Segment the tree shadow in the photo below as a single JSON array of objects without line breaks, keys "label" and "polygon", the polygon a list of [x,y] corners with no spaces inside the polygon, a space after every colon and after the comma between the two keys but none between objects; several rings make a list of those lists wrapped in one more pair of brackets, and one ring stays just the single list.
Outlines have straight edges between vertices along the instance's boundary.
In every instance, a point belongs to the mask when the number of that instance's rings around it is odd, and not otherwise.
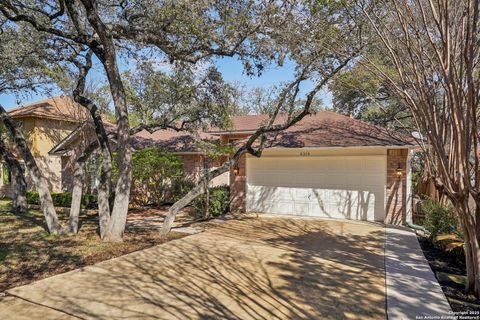
[{"label": "tree shadow", "polygon": [[385,319],[383,236],[383,228],[373,224],[359,224],[335,221],[283,219],[242,219],[220,223],[209,231],[131,254],[21,288],[10,290],[11,294],[59,309],[82,318],[103,319],[277,319],[331,319],[354,318]]}]

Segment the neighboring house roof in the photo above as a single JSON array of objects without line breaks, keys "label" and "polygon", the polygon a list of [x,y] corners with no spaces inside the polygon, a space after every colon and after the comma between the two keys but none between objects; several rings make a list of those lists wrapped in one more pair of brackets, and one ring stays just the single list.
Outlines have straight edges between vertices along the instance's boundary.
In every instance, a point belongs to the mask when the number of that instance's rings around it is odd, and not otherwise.
[{"label": "neighboring house roof", "polygon": [[141,149],[151,147],[158,147],[173,152],[200,152],[197,143],[201,140],[208,140],[216,138],[208,133],[201,132],[193,133],[183,131],[179,132],[171,129],[166,129],[164,130],[159,130],[151,134],[145,130],[138,133],[132,136],[132,147],[135,149]]},{"label": "neighboring house roof", "polygon": [[8,114],[14,119],[19,119],[28,117],[32,117],[64,121],[75,122],[83,122],[90,118],[89,112],[83,107],[75,102],[72,97],[64,96],[58,96],[17,107],[9,111]]},{"label": "neighboring house roof", "polygon": [[[400,133],[389,130],[383,127],[348,117],[331,111],[321,111],[314,114],[305,116],[302,120],[284,131],[269,134],[269,140],[266,147],[271,148],[275,147],[280,148],[325,147],[345,147],[368,146],[403,146],[416,145],[414,138]],[[213,131],[210,133],[223,134],[253,131],[268,121],[269,115],[245,115],[236,117],[232,120],[233,128],[228,131]],[[274,124],[282,124],[286,119],[286,115],[279,115]]]},{"label": "neighboring house roof", "polygon": [[[172,152],[201,152],[198,147],[197,142],[200,140],[214,139],[217,138],[207,133],[201,132],[194,134],[187,132],[180,132],[170,129],[165,129],[150,133],[146,130],[141,131],[132,136],[131,137],[131,144],[132,148],[137,150],[146,148],[157,147]],[[82,130],[94,130],[94,122],[88,121],[79,126],[76,130],[73,131],[50,151],[49,154],[56,155],[64,154],[72,148],[71,145],[75,143],[78,139]],[[103,122],[107,133],[115,132],[117,127],[109,123]]]}]

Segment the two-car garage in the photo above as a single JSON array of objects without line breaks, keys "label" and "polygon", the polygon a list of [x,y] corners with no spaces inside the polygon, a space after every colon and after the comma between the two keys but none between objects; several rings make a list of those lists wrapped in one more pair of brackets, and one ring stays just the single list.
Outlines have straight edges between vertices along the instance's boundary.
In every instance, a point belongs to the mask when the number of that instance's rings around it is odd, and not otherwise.
[{"label": "two-car garage", "polygon": [[376,221],[383,221],[385,217],[385,197],[387,178],[387,157],[385,149],[377,148],[331,150],[313,149],[296,149],[271,149],[265,150],[261,158],[248,156],[246,162],[247,191],[246,204],[247,211],[281,214],[290,214],[334,218]]},{"label": "two-car garage", "polygon": [[[376,221],[392,224],[401,224],[411,221],[411,172],[409,157],[417,146],[416,140],[408,135],[330,111],[320,111],[305,117],[294,125],[283,131],[267,134],[263,151],[260,158],[248,154],[243,156],[230,175],[230,207],[232,211],[309,216],[344,219]],[[270,117],[263,115],[245,115],[234,118],[233,130],[225,133],[224,141],[246,139]]]}]

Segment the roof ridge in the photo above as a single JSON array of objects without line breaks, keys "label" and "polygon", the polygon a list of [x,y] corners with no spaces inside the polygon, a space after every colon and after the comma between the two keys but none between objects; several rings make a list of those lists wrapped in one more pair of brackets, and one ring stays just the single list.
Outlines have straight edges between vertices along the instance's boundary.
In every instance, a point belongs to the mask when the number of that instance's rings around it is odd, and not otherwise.
[{"label": "roof ridge", "polygon": [[38,107],[34,105],[45,103],[45,102],[59,98],[62,98],[67,97],[72,98],[72,102],[73,100],[73,98],[67,95],[57,95],[59,96],[55,96],[47,98],[33,102],[26,104],[22,104],[10,109],[8,112],[9,113],[25,107],[29,107],[33,106]]}]

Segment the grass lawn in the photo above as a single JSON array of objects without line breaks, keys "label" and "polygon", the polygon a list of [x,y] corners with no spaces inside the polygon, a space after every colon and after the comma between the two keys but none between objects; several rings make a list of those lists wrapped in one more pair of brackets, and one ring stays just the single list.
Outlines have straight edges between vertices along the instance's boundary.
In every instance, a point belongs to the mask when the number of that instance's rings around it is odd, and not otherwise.
[{"label": "grass lawn", "polygon": [[[38,210],[30,210],[28,214],[22,215],[14,215],[8,212],[9,206],[9,201],[0,199],[0,292],[12,287],[27,284],[31,282],[115,257],[163,243],[170,240],[182,237],[184,234],[171,232],[167,237],[163,237],[155,230],[126,230],[123,243],[105,243],[100,240],[97,234],[97,220],[93,217],[81,217],[81,228],[78,235],[48,235],[43,226],[43,216]],[[67,217],[61,216],[62,221],[66,222]]]}]

